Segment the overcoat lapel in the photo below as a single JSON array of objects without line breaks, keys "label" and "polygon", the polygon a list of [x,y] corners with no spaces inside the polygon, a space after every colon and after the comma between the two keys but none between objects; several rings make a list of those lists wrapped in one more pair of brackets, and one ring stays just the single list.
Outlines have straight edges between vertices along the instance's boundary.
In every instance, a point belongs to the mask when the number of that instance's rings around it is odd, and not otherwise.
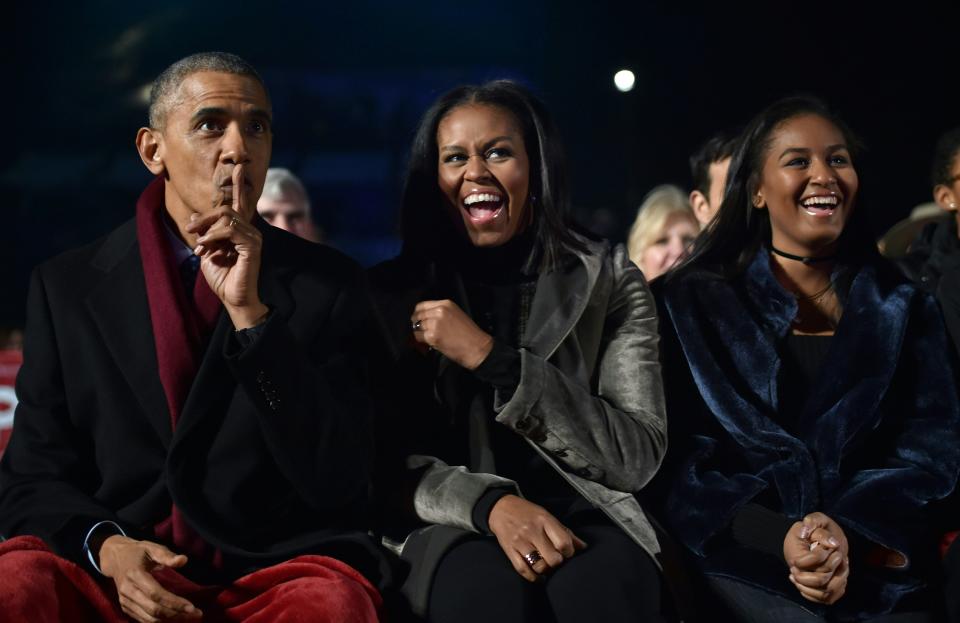
[{"label": "overcoat lapel", "polygon": [[157,358],[142,266],[136,239],[135,221],[131,220],[112,234],[92,261],[94,267],[104,272],[104,277],[91,291],[86,300],[86,305],[116,365],[143,409],[145,415],[165,446],[171,442],[170,414],[158,371]]}]

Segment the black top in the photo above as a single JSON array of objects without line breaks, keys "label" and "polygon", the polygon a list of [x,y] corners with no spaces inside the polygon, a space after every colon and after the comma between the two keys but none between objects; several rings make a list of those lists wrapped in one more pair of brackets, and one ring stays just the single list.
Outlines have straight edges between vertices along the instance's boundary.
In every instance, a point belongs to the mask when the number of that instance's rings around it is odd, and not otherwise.
[{"label": "black top", "polygon": [[[510,396],[520,382],[521,370],[519,347],[535,291],[537,276],[529,267],[535,265],[533,237],[528,232],[499,247],[489,248],[470,247],[462,250],[452,258],[461,277],[469,309],[465,310],[478,326],[494,338],[494,345],[489,355],[473,372],[472,377],[460,377],[455,418],[469,421],[484,418],[492,425],[485,427],[492,464],[471,465],[479,471],[490,471],[517,483],[524,497],[545,507],[555,514],[564,514],[583,500],[563,479],[522,437],[506,427],[494,422],[494,390],[499,390],[502,399]],[[489,531],[487,520],[492,506],[508,491],[494,490],[481,497],[474,509],[472,519],[480,530]],[[481,434],[475,426],[467,425],[468,436]]]},{"label": "black top", "polygon": [[790,333],[782,343],[781,366],[778,386],[779,390],[778,413],[779,424],[792,435],[797,436],[799,422],[807,399],[817,382],[833,336],[798,335]]},{"label": "black top", "polygon": [[[779,396],[778,423],[789,433],[796,436],[806,402],[817,382],[833,336],[798,335],[790,333],[781,344],[781,367],[778,386]],[[757,503],[746,504],[735,516],[731,527],[734,540],[740,545],[781,557],[784,538],[793,522],[781,513],[781,504],[773,491],[758,496]]]}]

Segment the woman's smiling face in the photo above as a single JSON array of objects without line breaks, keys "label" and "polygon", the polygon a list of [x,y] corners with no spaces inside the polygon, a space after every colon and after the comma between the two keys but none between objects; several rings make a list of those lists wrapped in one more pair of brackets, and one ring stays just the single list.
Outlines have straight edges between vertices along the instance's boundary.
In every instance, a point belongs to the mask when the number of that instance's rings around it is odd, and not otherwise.
[{"label": "woman's smiling face", "polygon": [[759,185],[753,196],[753,206],[769,210],[773,245],[776,249],[802,256],[815,256],[830,252],[843,230],[853,210],[858,187],[858,179],[843,132],[824,117],[814,114],[803,114],[784,121],[773,133],[760,176]]},{"label": "woman's smiling face", "polygon": [[531,220],[529,201],[530,166],[520,126],[512,113],[500,107],[483,104],[466,104],[453,109],[439,123],[437,131],[438,159],[438,185],[456,221],[463,224],[466,235],[474,246],[491,247],[505,244],[524,228]]}]

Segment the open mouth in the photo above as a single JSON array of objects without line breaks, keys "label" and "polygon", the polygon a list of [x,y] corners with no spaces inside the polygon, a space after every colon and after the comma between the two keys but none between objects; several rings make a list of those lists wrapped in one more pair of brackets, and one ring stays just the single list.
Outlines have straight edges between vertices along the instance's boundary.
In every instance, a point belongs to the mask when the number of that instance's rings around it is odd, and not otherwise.
[{"label": "open mouth", "polygon": [[816,217],[825,218],[833,215],[840,203],[840,198],[834,193],[829,195],[816,195],[805,198],[801,200],[800,204],[804,210],[810,215]]},{"label": "open mouth", "polygon": [[467,195],[462,201],[462,206],[472,221],[477,224],[482,224],[490,222],[497,218],[502,213],[505,203],[503,197],[499,193],[487,192],[479,192]]}]

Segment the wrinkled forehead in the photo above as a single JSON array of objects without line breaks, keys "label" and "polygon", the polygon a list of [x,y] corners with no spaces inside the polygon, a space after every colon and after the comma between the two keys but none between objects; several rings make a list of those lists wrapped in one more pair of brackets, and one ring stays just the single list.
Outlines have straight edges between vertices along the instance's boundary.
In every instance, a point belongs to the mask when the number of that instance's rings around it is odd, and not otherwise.
[{"label": "wrinkled forehead", "polygon": [[208,71],[198,71],[187,75],[171,93],[165,106],[167,114],[193,114],[197,109],[209,106],[222,107],[226,106],[257,110],[269,115],[271,111],[269,96],[261,83],[253,77],[232,73]]}]

